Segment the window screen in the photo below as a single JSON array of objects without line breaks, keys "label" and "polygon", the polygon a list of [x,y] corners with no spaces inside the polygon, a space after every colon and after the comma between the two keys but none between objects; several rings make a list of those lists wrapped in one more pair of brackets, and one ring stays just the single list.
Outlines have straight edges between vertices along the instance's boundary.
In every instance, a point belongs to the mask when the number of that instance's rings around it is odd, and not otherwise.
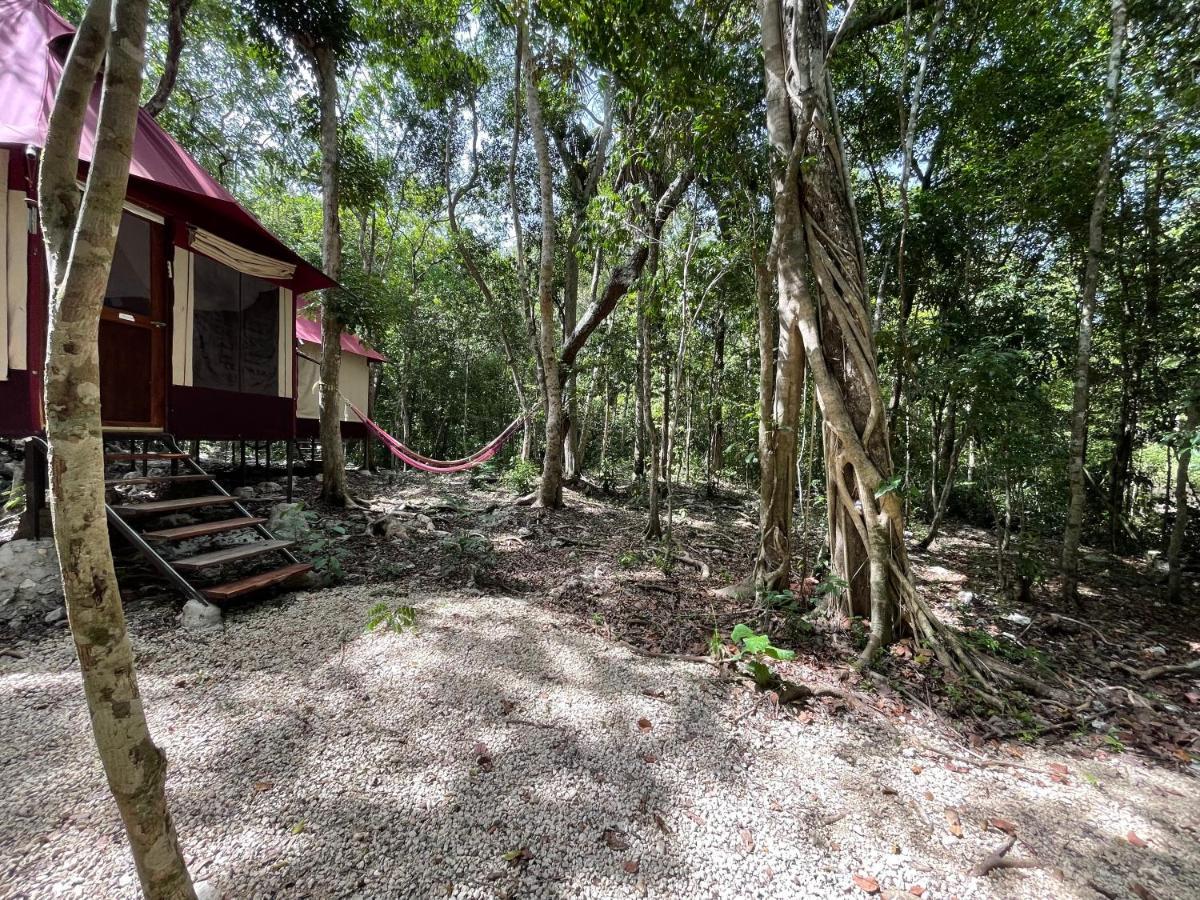
[{"label": "window screen", "polygon": [[278,391],[278,340],[279,290],[276,285],[242,273],[196,253],[194,262],[193,385],[201,387],[260,394],[276,395]]},{"label": "window screen", "polygon": [[104,306],[141,315],[151,315],[151,223],[141,217],[124,212],[119,228],[118,237],[105,295]]}]

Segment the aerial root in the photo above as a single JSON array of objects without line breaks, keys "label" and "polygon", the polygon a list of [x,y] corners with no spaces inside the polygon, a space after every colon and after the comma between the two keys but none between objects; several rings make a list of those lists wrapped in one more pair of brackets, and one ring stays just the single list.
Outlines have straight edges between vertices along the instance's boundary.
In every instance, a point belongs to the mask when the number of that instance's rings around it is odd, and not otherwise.
[{"label": "aerial root", "polygon": [[1011,858],[1006,856],[1016,843],[1016,836],[1012,835],[999,847],[993,851],[971,870],[971,875],[978,877],[986,876],[995,869],[1032,868],[1042,868],[1044,864],[1036,860],[1031,859]]}]

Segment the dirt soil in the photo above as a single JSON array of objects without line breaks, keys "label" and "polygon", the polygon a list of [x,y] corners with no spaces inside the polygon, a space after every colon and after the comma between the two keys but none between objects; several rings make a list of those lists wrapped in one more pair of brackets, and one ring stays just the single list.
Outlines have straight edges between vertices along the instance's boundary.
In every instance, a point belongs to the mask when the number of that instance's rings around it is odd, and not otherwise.
[{"label": "dirt soil", "polygon": [[[345,569],[341,587],[254,601],[229,612],[223,638],[186,639],[175,624],[179,605],[150,574],[128,567],[122,582],[153,730],[173,760],[171,800],[193,867],[219,896],[746,896],[1173,897],[1200,896],[1200,845],[1195,801],[1200,762],[1200,678],[1195,673],[1143,681],[1136,671],[1197,658],[1200,640],[1196,619],[1162,607],[1152,561],[1087,552],[1084,610],[1058,610],[1050,582],[1019,603],[996,588],[993,535],[957,527],[912,561],[924,594],[971,638],[1072,699],[1010,697],[1005,714],[980,707],[918,650],[902,642],[873,678],[849,670],[862,629],[813,611],[817,579],[797,583],[794,603],[767,613],[718,592],[744,575],[752,563],[755,525],[749,498],[684,496],[675,509],[673,560],[641,540],[645,514],[635,498],[568,494],[569,509],[556,514],[512,505],[513,494],[492,480],[354,474],[351,486],[368,510],[332,511],[314,505],[315,481],[298,479],[299,495],[310,503],[321,553]],[[66,629],[50,627],[33,635],[0,635],[0,776],[16,789],[0,803],[0,897],[132,896],[131,871],[89,739]],[[702,658],[741,621],[797,652],[779,671],[792,680],[835,688],[845,696],[788,705]],[[411,606],[416,629],[365,631],[371,608]],[[1023,866],[970,874],[1003,846]],[[241,749],[227,757],[211,745],[215,736]],[[370,525],[393,514],[391,537]]]}]

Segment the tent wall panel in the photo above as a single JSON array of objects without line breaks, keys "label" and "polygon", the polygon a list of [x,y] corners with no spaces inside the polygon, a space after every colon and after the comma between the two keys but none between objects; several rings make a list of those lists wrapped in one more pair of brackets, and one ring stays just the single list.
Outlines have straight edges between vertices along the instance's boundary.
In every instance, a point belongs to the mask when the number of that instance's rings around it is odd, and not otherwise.
[{"label": "tent wall panel", "polygon": [[[370,362],[363,356],[343,352],[339,380],[340,392],[361,409],[367,410],[369,405]],[[319,390],[317,386],[320,379],[319,366],[307,359],[298,356],[296,363],[298,368],[297,418],[319,420]],[[300,341],[300,352],[314,359],[320,359],[321,347],[310,342]],[[359,421],[347,405],[343,404],[341,419],[343,423]]]},{"label": "tent wall panel", "polygon": [[40,430],[40,417],[30,401],[39,386],[34,383],[34,378],[28,371],[10,370],[7,380],[0,381],[0,437],[25,437]]},{"label": "tent wall panel", "polygon": [[173,280],[172,329],[172,385],[191,386],[193,382],[192,348],[193,304],[193,275],[192,254],[183,248],[175,247],[172,265]]},{"label": "tent wall panel", "polygon": [[[297,367],[297,387],[296,410],[297,419],[319,419],[319,399],[317,386],[320,378],[319,367],[309,359],[297,356],[295,363]],[[299,352],[313,359],[320,359],[321,349],[319,345],[304,341],[299,341]]]},{"label": "tent wall panel", "polygon": [[[9,364],[8,331],[8,299],[7,266],[8,262],[7,247],[7,214],[0,221],[0,245],[6,248],[4,253],[0,255],[0,287],[3,287],[3,300],[0,300],[0,382],[7,380]],[[7,173],[9,165],[9,150],[0,148],[0,171]]]},{"label": "tent wall panel", "polygon": [[168,430],[181,439],[201,438],[216,440],[250,439],[281,440],[293,436],[293,407],[291,399],[198,387],[172,386],[168,394]]},{"label": "tent wall panel", "polygon": [[23,370],[28,369],[28,264],[29,236],[28,231],[29,215],[25,192],[9,190],[7,194],[4,234],[4,287],[6,295],[6,323],[5,327],[7,352],[6,366],[8,370],[18,369]]},{"label": "tent wall panel", "polygon": [[278,376],[279,396],[291,398],[293,389],[293,376],[292,369],[295,357],[293,348],[295,327],[295,316],[292,290],[281,287],[279,301],[280,305],[278,322],[279,330]]}]

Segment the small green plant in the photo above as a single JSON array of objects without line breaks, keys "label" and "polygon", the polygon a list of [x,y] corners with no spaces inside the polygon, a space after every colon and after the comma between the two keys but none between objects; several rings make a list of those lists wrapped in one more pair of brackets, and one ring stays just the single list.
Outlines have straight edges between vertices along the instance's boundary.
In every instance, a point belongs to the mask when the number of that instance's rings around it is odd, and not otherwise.
[{"label": "small green plant", "polygon": [[735,659],[745,662],[748,670],[760,688],[766,688],[771,683],[771,671],[765,660],[770,659],[783,661],[793,659],[795,655],[792,651],[773,646],[768,635],[755,633],[747,624],[740,623],[731,631],[730,639],[739,650]]},{"label": "small green plant", "polygon": [[8,498],[3,507],[4,511],[11,512],[25,508],[25,484],[23,480],[18,479],[13,481],[10,489],[7,493]]},{"label": "small green plant", "polygon": [[637,567],[643,562],[643,558],[641,554],[633,551],[625,551],[620,554],[617,561],[620,568],[624,570],[629,570]]},{"label": "small green plant", "polygon": [[510,490],[518,494],[525,494],[532,490],[539,475],[539,468],[533,461],[517,458],[504,473],[501,478],[503,484]]},{"label": "small green plant", "polygon": [[375,631],[381,629],[401,633],[406,629],[415,629],[417,613],[414,607],[407,605],[397,605],[393,607],[383,600],[372,606],[368,611],[366,630]]},{"label": "small green plant", "polygon": [[1124,753],[1126,750],[1126,746],[1123,742],[1114,732],[1110,731],[1104,736],[1104,742],[1107,747],[1117,753]]},{"label": "small green plant", "polygon": [[832,573],[828,573],[815,587],[813,591],[814,598],[822,599],[833,596],[839,595],[849,587],[849,583],[845,580]]},{"label": "small green plant", "polygon": [[459,573],[466,574],[469,584],[475,584],[480,576],[495,564],[495,556],[490,540],[483,535],[475,532],[459,531],[441,540],[440,546],[450,559],[450,564],[446,570],[447,574]]}]

